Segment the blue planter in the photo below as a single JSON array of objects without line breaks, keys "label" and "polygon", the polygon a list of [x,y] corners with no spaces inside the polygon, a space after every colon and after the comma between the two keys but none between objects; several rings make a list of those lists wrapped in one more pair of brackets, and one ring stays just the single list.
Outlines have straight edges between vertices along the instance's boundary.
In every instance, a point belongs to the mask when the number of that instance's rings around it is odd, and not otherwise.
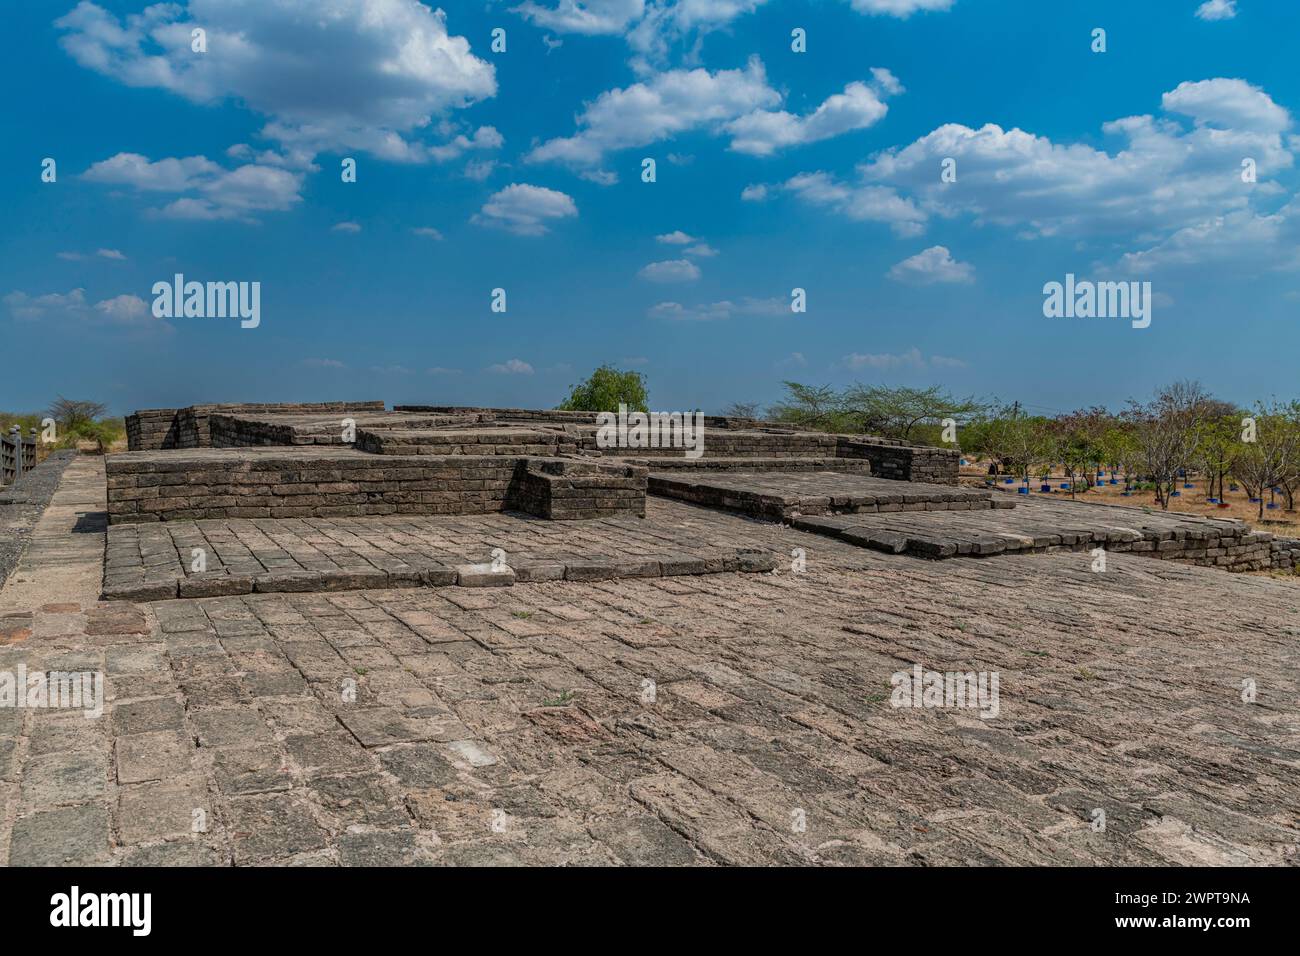
[{"label": "blue planter", "polygon": [[1005,479],[1005,484],[1013,484],[1014,482],[1014,478],[1009,477]]},{"label": "blue planter", "polygon": [[1059,485],[1062,490],[1069,490],[1071,486],[1069,482],[1064,482]]},{"label": "blue planter", "polygon": [[1185,483],[1183,486],[1184,489],[1193,489],[1194,487],[1195,486],[1191,483]]},{"label": "blue planter", "polygon": [[1026,486],[1022,486],[1017,489],[1018,494],[1027,495],[1030,493],[1030,489]]},{"label": "blue planter", "polygon": [[1267,510],[1275,510],[1280,507],[1275,503],[1270,502],[1265,506]]},{"label": "blue planter", "polygon": [[1216,498],[1207,498],[1207,503],[1214,504],[1218,504],[1220,499]]},{"label": "blue planter", "polygon": [[1177,490],[1173,490],[1171,494],[1172,497],[1179,497],[1181,496],[1181,492]]},{"label": "blue planter", "polygon": [[1118,479],[1112,478],[1110,479],[1109,480],[1109,484],[1111,485],[1115,485],[1119,484]]},{"label": "blue planter", "polygon": [[1239,489],[1238,485],[1234,483],[1230,483],[1228,491],[1238,491]]},{"label": "blue planter", "polygon": [[1250,503],[1259,503],[1261,499],[1257,497],[1252,497],[1248,499]]}]

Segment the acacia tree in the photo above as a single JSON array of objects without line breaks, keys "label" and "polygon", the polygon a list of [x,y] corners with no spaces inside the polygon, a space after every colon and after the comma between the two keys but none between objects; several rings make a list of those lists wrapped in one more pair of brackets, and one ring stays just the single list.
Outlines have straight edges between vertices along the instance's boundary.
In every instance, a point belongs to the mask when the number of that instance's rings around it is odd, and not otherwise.
[{"label": "acacia tree", "polygon": [[964,443],[974,453],[991,458],[1018,477],[1027,478],[1032,468],[1052,458],[1052,444],[1049,423],[1042,417],[1026,415],[1017,403],[1002,407],[969,425],[965,431]]},{"label": "acacia tree", "polygon": [[1149,403],[1139,403],[1131,400],[1124,416],[1132,427],[1136,448],[1136,463],[1140,471],[1153,482],[1157,501],[1163,510],[1168,510],[1171,494],[1180,472],[1193,466],[1203,432],[1219,406],[1197,382],[1183,381],[1159,389]]},{"label": "acacia tree", "polygon": [[858,431],[906,441],[918,440],[918,430],[923,426],[933,430],[938,428],[944,419],[964,422],[986,411],[987,403],[976,400],[973,396],[962,399],[955,397],[937,385],[926,388],[854,385],[844,393],[839,402],[843,412],[855,422]]},{"label": "acacia tree", "polygon": [[1104,407],[1096,406],[1089,409],[1083,409],[1059,416],[1051,421],[1049,428],[1053,457],[1062,462],[1068,472],[1072,499],[1076,494],[1077,476],[1082,476],[1087,487],[1092,488],[1092,475],[1090,468],[1100,462],[1104,455],[1102,440],[1112,421],[1110,413]]},{"label": "acacia tree", "polygon": [[65,432],[73,432],[83,427],[91,426],[105,415],[106,407],[103,403],[86,400],[71,400],[60,396],[50,405],[49,414]]},{"label": "acacia tree", "polygon": [[805,385],[790,381],[783,382],[787,392],[786,398],[770,408],[770,417],[775,421],[800,427],[828,431],[841,431],[845,419],[840,398],[834,388],[828,385],[818,386]]},{"label": "acacia tree", "polygon": [[1254,413],[1255,427],[1254,440],[1242,443],[1232,465],[1232,472],[1242,483],[1250,495],[1258,499],[1257,520],[1262,520],[1264,508],[1264,490],[1295,481],[1300,464],[1300,430],[1280,406],[1259,404]]}]

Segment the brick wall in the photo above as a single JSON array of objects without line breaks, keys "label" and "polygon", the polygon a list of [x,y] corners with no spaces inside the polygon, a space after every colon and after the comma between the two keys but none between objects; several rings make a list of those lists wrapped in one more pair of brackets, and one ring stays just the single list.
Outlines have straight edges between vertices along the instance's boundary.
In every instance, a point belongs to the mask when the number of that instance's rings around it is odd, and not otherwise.
[{"label": "brick wall", "polygon": [[837,456],[848,459],[865,459],[871,462],[873,476],[889,479],[954,485],[958,483],[960,453],[955,450],[926,446],[911,446],[874,439],[867,440],[840,436],[837,445]]},{"label": "brick wall", "polygon": [[129,453],[106,458],[109,521],[114,524],[187,519],[238,517],[289,517],[402,514],[478,514],[513,509],[521,503],[553,517],[601,516],[604,511],[644,513],[645,470],[565,461],[544,496],[526,476],[529,459],[502,455],[466,456],[376,456],[350,449],[293,449],[207,449]]}]

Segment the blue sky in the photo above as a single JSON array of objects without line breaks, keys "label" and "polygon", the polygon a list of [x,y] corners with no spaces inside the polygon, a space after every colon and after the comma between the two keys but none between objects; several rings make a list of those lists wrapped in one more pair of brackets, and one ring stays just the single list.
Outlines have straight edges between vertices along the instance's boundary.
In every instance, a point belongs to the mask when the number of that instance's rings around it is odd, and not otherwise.
[{"label": "blue sky", "polygon": [[[1228,400],[1294,396],[1300,298],[1299,79],[1294,60],[1300,5],[1280,0],[1044,3],[1038,0],[556,0],[442,3],[445,18],[413,0],[199,0],[158,6],[107,1],[16,4],[7,11],[1,196],[7,227],[0,236],[0,408],[41,409],[57,394],[102,399],[116,412],[205,401],[371,399],[404,402],[553,406],[585,372],[605,361],[644,372],[655,408],[716,410],[733,401],[776,401],[783,378],[818,383],[942,384],[957,392],[1017,398],[1043,411],[1124,402],[1174,378],[1194,377]],[[1151,282],[1156,304],[1149,329],[1123,319],[1044,318],[1042,286],[1065,277]],[[226,318],[154,318],[152,285],[180,271],[187,279],[261,282],[261,326],[249,330]],[[342,158],[356,158],[357,182],[341,182]],[[793,288],[806,289],[807,312],[790,312]],[[957,182],[940,182],[943,159],[956,159]],[[506,289],[507,312],[491,312],[492,289]],[[40,181],[44,158],[56,159],[57,182]],[[656,159],[657,182],[640,181],[645,157]],[[207,52],[191,50],[192,28],[206,30]],[[791,51],[792,29],[806,30],[807,52]],[[1255,160],[1256,182],[1242,182],[1242,159]],[[1092,52],[1094,28],[1105,29],[1106,52]],[[491,50],[493,29],[505,29],[506,51]]]}]

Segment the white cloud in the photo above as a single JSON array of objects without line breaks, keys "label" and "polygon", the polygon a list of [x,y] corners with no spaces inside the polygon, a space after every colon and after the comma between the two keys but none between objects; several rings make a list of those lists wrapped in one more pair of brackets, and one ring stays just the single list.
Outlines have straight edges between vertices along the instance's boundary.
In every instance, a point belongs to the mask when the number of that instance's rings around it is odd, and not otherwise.
[{"label": "white cloud", "polygon": [[527,162],[561,162],[580,169],[598,166],[609,153],[668,140],[680,134],[701,130],[730,137],[730,149],[755,156],[768,156],[781,149],[822,140],[874,124],[888,111],[882,99],[902,89],[888,70],[874,69],[872,83],[852,82],[804,117],[777,109],[783,96],[769,85],[762,61],[751,56],[745,68],[711,72],[702,68],[661,71],[625,88],[606,91],[586,106],[577,119],[578,130],[573,136],[554,138],[539,145],[525,156]]},{"label": "white cloud", "polygon": [[808,364],[806,357],[800,352],[791,352],[789,355],[775,363],[776,367],[781,368],[805,368]]},{"label": "white cloud", "polygon": [[808,204],[829,208],[853,221],[870,221],[887,223],[897,235],[905,237],[919,235],[924,229],[926,215],[913,201],[902,196],[892,188],[875,185],[848,185],[840,183],[823,171],[796,175],[786,182],[783,188],[793,193]]},{"label": "white cloud", "polygon": [[1239,210],[1191,224],[1148,248],[1123,255],[1117,263],[1117,270],[1126,276],[1141,276],[1160,270],[1179,269],[1200,270],[1204,263],[1211,262],[1220,273],[1255,275],[1276,270],[1291,271],[1300,270],[1300,198],[1295,198],[1275,213],[1261,214],[1248,210]]},{"label": "white cloud", "polygon": [[248,164],[229,170],[201,156],[150,161],[146,156],[133,153],[120,153],[92,165],[81,177],[88,181],[105,184],[130,186],[144,193],[188,193],[153,212],[167,218],[211,220],[230,219],[253,220],[253,213],[287,210],[299,201],[303,177],[301,173],[264,165]]},{"label": "white cloud", "polygon": [[[496,94],[494,66],[472,54],[466,38],[449,35],[445,13],[413,0],[295,0],[190,0],[186,3],[157,3],[122,19],[88,0],[84,0],[56,22],[62,47],[81,65],[133,87],[165,89],[199,104],[235,100],[269,119],[261,134],[291,148],[312,153],[325,149],[354,148],[395,160],[420,161],[429,155],[420,144],[405,139],[426,127],[431,117]],[[207,53],[192,53],[190,30],[197,25],[207,30]]]},{"label": "white cloud", "polygon": [[453,368],[437,366],[426,369],[426,374],[436,376],[441,376],[458,375],[462,374],[462,370]]},{"label": "white cloud", "polygon": [[534,374],[534,368],[528,363],[516,358],[514,358],[502,363],[494,364],[489,366],[487,371],[497,374],[518,374],[529,375]]},{"label": "white cloud", "polygon": [[332,232],[355,234],[361,232],[362,228],[358,223],[350,221],[345,221],[334,224],[331,228]]},{"label": "white cloud", "polygon": [[572,198],[564,193],[546,188],[525,184],[512,184],[492,195],[479,212],[470,221],[480,224],[497,226],[522,236],[539,236],[549,232],[548,221],[577,216],[578,210]]},{"label": "white cloud", "polygon": [[697,241],[695,238],[680,230],[676,230],[670,233],[663,234],[656,236],[656,241],[663,244],[680,245],[686,245]]},{"label": "white cloud", "polygon": [[757,202],[765,201],[768,197],[769,190],[767,185],[763,184],[752,184],[747,186],[742,190],[741,197],[742,201]]},{"label": "white cloud", "polygon": [[342,369],[347,367],[345,363],[341,361],[328,358],[307,358],[302,360],[301,364],[306,367],[324,369]]},{"label": "white cloud", "polygon": [[698,243],[683,250],[684,255],[702,258],[711,258],[719,255],[718,250],[706,243]]},{"label": "white cloud", "polygon": [[[1180,84],[1161,98],[1166,116],[1129,116],[1103,125],[1102,132],[1123,142],[1111,152],[1083,143],[1061,143],[1018,129],[1005,130],[991,123],[976,129],[957,124],[945,124],[904,147],[885,150],[860,166],[857,182],[844,183],[823,172],[801,173],[784,186],[809,203],[829,208],[848,218],[887,221],[903,234],[919,234],[931,217],[969,216],[977,225],[993,224],[1013,228],[1023,237],[1069,235],[1084,239],[1107,235],[1155,243],[1175,232],[1241,210],[1286,192],[1270,178],[1294,165],[1290,114],[1260,89],[1240,79],[1219,78]],[[1243,156],[1257,163],[1259,183],[1244,185],[1240,175]],[[944,159],[954,159],[957,183],[942,183],[939,174]]]},{"label": "white cloud", "polygon": [[685,259],[657,261],[646,265],[637,273],[641,278],[658,283],[665,283],[688,282],[698,280],[701,276],[701,271],[695,263]]},{"label": "white cloud", "polygon": [[656,74],[646,81],[602,93],[577,116],[579,131],[570,137],[551,139],[532,150],[524,159],[531,162],[557,161],[579,166],[599,165],[606,153],[665,140],[680,133],[733,120],[762,107],[777,105],[781,96],[767,85],[763,63],[753,56],[745,69],[710,71],[703,69],[679,69]]},{"label": "white cloud", "polygon": [[789,301],[778,297],[763,299],[746,297],[736,302],[728,300],[688,307],[673,301],[660,302],[648,310],[648,317],[678,321],[713,321],[726,320],[736,316],[783,316],[791,314]]},{"label": "white cloud", "polygon": [[889,278],[898,281],[921,285],[948,283],[971,283],[974,279],[974,268],[970,264],[955,261],[946,247],[937,244],[894,265],[887,274]]},{"label": "white cloud", "polygon": [[393,364],[385,366],[371,366],[368,371],[373,374],[384,376],[411,374],[412,370],[399,364]]},{"label": "white cloud", "polygon": [[[128,257],[118,250],[114,249],[101,248],[96,250],[93,256],[118,261],[125,261]],[[88,258],[92,255],[73,251],[62,251],[55,254],[58,258],[70,261],[81,261]]]},{"label": "white cloud", "polygon": [[11,292],[2,299],[15,318],[26,321],[38,321],[50,325],[73,323],[95,326],[111,326],[171,331],[171,327],[165,322],[154,317],[146,301],[133,294],[122,294],[91,304],[87,302],[83,288],[76,288],[67,293],[51,293],[33,297],[22,291]]},{"label": "white cloud", "polygon": [[437,229],[432,227],[415,227],[410,230],[415,235],[440,241],[445,238],[441,232]]},{"label": "white cloud", "polygon": [[1207,0],[1196,9],[1195,16],[1200,19],[1208,21],[1215,21],[1235,18],[1237,14],[1236,0]]},{"label": "white cloud", "polygon": [[752,155],[768,156],[780,149],[823,140],[873,125],[886,115],[888,108],[882,98],[902,91],[902,87],[888,70],[874,69],[876,80],[874,88],[861,82],[850,82],[841,93],[830,96],[810,114],[797,116],[785,111],[754,111],[727,124],[726,130],[732,137],[731,150]]},{"label": "white cloud", "polygon": [[446,144],[429,147],[428,153],[436,162],[445,162],[459,157],[469,150],[487,150],[500,148],[504,142],[504,137],[492,126],[482,126],[475,131],[472,137],[468,137],[463,134],[458,135]]},{"label": "white cloud", "polygon": [[857,12],[875,15],[887,15],[905,19],[919,11],[945,11],[951,8],[955,0],[850,0],[852,8]]},{"label": "white cloud", "polygon": [[528,0],[511,11],[525,17],[540,27],[562,33],[573,33],[587,35],[609,35],[620,34],[634,21],[639,20],[644,12],[645,0],[553,0],[552,5],[548,6]]}]

